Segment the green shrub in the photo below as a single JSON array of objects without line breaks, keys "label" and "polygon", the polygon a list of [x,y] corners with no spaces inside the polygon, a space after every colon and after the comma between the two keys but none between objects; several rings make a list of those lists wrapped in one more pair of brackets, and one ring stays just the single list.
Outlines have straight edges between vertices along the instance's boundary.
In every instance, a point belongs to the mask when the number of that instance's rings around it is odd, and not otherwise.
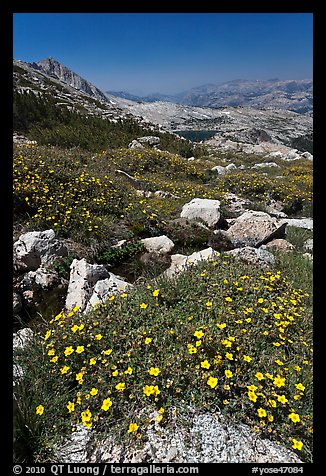
[{"label": "green shrub", "polygon": [[[43,432],[52,434],[48,423],[55,419],[58,426],[70,425],[72,431],[80,424],[98,431],[123,432],[128,439],[141,438],[148,422],[148,407],[155,408],[158,421],[163,425],[168,424],[171,407],[189,405],[215,413],[219,410],[251,426],[256,431],[292,449],[295,440],[303,443],[299,456],[307,461],[311,461],[312,443],[312,339],[311,317],[305,303],[308,296],[302,290],[296,290],[280,272],[268,272],[240,264],[222,255],[216,261],[195,266],[171,281],[156,281],[137,287],[130,293],[113,296],[105,306],[99,306],[87,315],[80,313],[77,307],[67,312],[58,314],[40,334],[49,371],[42,377],[44,388],[53,381],[64,391],[51,394],[51,402],[47,391],[42,398],[34,399],[34,410],[39,405],[44,405],[44,415],[39,415]],[[133,424],[134,431],[128,432]]]},{"label": "green shrub", "polygon": [[295,246],[296,250],[299,251],[304,251],[304,247],[303,246],[305,242],[309,239],[313,238],[313,232],[310,230],[298,227],[292,226],[287,226],[286,229],[286,239]]},{"label": "green shrub", "polygon": [[[131,118],[112,121],[83,113],[70,110],[64,105],[57,106],[56,99],[49,94],[36,95],[32,93],[13,91],[13,127],[15,131],[27,133],[41,145],[53,145],[65,148],[79,147],[85,150],[98,151],[109,148],[127,147],[132,140],[138,137],[156,134],[160,139],[160,148],[187,157],[194,155],[200,157],[206,154],[206,149],[202,146],[195,146],[189,141],[167,132],[155,131],[142,126],[135,120]],[[84,101],[93,103],[102,108],[99,102],[86,96]],[[26,80],[22,77],[21,82]]]},{"label": "green shrub", "polygon": [[70,272],[70,266],[72,262],[77,256],[74,254],[69,254],[68,256],[64,257],[58,257],[52,264],[52,266],[57,273],[58,273],[59,277],[69,280]]},{"label": "green shrub", "polygon": [[96,257],[96,261],[100,263],[106,263],[112,265],[118,264],[119,263],[140,253],[144,250],[144,245],[139,241],[130,242],[125,244],[120,247],[116,248],[112,247],[104,251]]}]

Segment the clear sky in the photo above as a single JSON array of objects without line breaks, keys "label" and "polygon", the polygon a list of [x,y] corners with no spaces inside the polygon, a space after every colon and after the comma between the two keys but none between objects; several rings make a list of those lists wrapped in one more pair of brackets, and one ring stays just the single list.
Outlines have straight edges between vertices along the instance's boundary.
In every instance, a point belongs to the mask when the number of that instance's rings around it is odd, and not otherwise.
[{"label": "clear sky", "polygon": [[171,94],[209,83],[219,83],[235,79],[312,79],[313,17],[312,13],[14,13],[13,58],[29,62],[37,61],[51,56],[103,90],[127,91],[137,94],[146,94],[156,92]]}]

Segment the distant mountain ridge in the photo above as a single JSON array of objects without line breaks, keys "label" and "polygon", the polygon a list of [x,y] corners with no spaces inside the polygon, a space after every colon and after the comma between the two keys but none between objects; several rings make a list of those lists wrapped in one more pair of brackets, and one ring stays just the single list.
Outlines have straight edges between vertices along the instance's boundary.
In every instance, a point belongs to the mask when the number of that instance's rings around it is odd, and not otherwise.
[{"label": "distant mountain ridge", "polygon": [[31,67],[72,87],[85,93],[95,99],[105,102],[112,101],[112,97],[121,98],[137,102],[155,102],[162,101],[190,106],[211,108],[232,107],[252,107],[260,109],[270,108],[277,109],[284,109],[302,114],[311,115],[313,110],[313,80],[280,80],[276,78],[265,80],[249,80],[237,79],[218,84],[208,83],[173,95],[157,93],[141,96],[135,95],[122,91],[115,91],[109,90],[104,92],[68,68],[52,57],[49,57],[38,62],[28,63]]},{"label": "distant mountain ridge", "polygon": [[[210,137],[217,134],[220,139],[255,144],[266,140],[274,144],[282,144],[289,147],[295,147],[303,151],[312,151],[313,120],[309,113],[301,114],[282,108],[244,106],[236,107],[229,106],[212,108],[208,107],[190,106],[179,103],[159,100],[155,102],[136,101],[104,94],[93,85],[52,58],[35,63],[28,63],[17,60],[13,60],[13,84],[15,92],[25,94],[33,93],[37,96],[51,96],[58,107],[63,107],[82,114],[97,116],[114,122],[130,118],[135,119],[138,123],[150,129],[177,133],[193,131],[208,131]],[[240,85],[250,91],[251,86],[248,80],[244,86],[242,80],[236,80],[231,82],[234,88],[240,89]],[[288,89],[297,90],[306,86],[287,82]],[[215,86],[208,84],[203,87],[206,95],[211,94]],[[269,80],[277,87],[283,87],[278,80]]]},{"label": "distant mountain ridge", "polygon": [[225,107],[236,107],[240,106],[247,107],[285,109],[303,114],[311,114],[313,110],[313,84],[312,80],[281,80],[274,78],[267,80],[247,80],[237,79],[219,84],[207,84],[173,95],[152,94],[144,97],[130,95],[124,92],[106,91],[112,95],[127,99],[145,102],[150,102],[165,101],[192,106],[216,108]]}]

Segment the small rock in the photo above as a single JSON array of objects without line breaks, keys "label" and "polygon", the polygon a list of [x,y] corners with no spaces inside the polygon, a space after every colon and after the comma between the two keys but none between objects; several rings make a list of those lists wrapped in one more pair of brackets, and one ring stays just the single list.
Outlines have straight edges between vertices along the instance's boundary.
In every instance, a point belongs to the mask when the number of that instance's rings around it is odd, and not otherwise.
[{"label": "small rock", "polygon": [[293,244],[284,239],[275,239],[260,247],[263,249],[267,249],[272,248],[283,251],[290,251],[294,249],[295,248]]},{"label": "small rock", "polygon": [[300,154],[299,153],[298,154],[296,149],[294,149],[289,152],[283,157],[285,161],[286,160],[291,161],[300,159],[301,158],[302,158]]},{"label": "small rock", "polygon": [[279,221],[280,224],[284,224],[284,223],[288,226],[303,228],[313,231],[313,218],[288,218],[283,220],[283,219]]},{"label": "small rock", "polygon": [[270,152],[267,156],[270,158],[277,158],[285,160],[284,159],[284,154],[280,151],[272,151],[274,152]]},{"label": "small rock", "polygon": [[232,250],[234,247],[232,242],[225,230],[223,230],[217,229],[219,230],[214,230],[213,235],[213,236],[208,239],[208,246],[210,246],[215,250],[221,251],[225,251]]},{"label": "small rock", "polygon": [[219,176],[220,175],[224,175],[226,172],[226,167],[217,165],[218,166],[214,166],[211,170],[217,172]]},{"label": "small rock", "polygon": [[135,148],[141,148],[143,149],[144,147],[140,142],[136,140],[132,140],[132,142],[128,144],[128,148],[134,149]]},{"label": "small rock", "polygon": [[237,195],[233,193],[225,193],[224,197],[226,201],[226,208],[229,212],[234,213],[243,213],[247,209],[251,202],[247,199],[240,197]]},{"label": "small rock", "polygon": [[307,251],[311,253],[313,252],[313,240],[312,238],[307,240],[306,240],[304,244],[303,243],[303,248]]},{"label": "small rock", "polygon": [[186,269],[189,265],[198,263],[200,261],[212,259],[216,256],[216,252],[210,247],[199,252],[195,252],[188,256],[180,254],[176,254],[171,256],[171,265],[163,274],[164,277],[170,278],[181,272]]},{"label": "small rock", "polygon": [[256,163],[253,167],[252,165],[252,169],[257,169],[261,168],[268,167],[280,168],[280,166],[274,162],[264,162],[262,163]]},{"label": "small rock", "polygon": [[174,242],[165,235],[162,235],[162,236],[147,238],[141,240],[145,248],[148,252],[154,252],[160,254],[168,253],[172,251],[174,247]]},{"label": "small rock", "polygon": [[34,335],[33,331],[29,328],[24,328],[17,331],[18,332],[13,334],[13,349],[15,350],[20,349],[18,350],[23,350],[25,347],[31,343],[34,337]]},{"label": "small rock", "polygon": [[85,311],[87,312],[100,303],[103,304],[108,300],[110,296],[119,292],[125,291],[133,286],[112,273],[109,273],[110,277],[96,282],[92,295],[87,303]]},{"label": "small rock", "polygon": [[312,161],[313,159],[313,155],[307,151],[305,153],[304,151],[301,155],[301,157],[302,157],[308,160]]},{"label": "small rock", "polygon": [[156,136],[145,136],[143,137],[137,138],[137,141],[143,145],[145,144],[148,145],[152,146],[156,146],[160,144],[160,138]]},{"label": "small rock", "polygon": [[199,198],[195,198],[184,205],[181,212],[180,217],[185,218],[189,220],[194,220],[199,219],[203,221],[210,227],[214,227],[219,221],[221,216],[220,209],[220,200],[203,199]]},{"label": "small rock", "polygon": [[275,259],[273,254],[264,249],[247,246],[242,248],[237,248],[233,250],[225,252],[226,254],[250,264],[263,266],[264,267],[268,267],[275,264]]},{"label": "small rock", "polygon": [[44,290],[52,289],[60,283],[60,280],[56,271],[48,269],[49,268],[40,267],[35,271],[30,271],[24,275],[22,282],[25,289],[35,290],[37,288]]},{"label": "small rock", "polygon": [[125,239],[118,241],[116,244],[111,246],[111,248],[113,248],[117,249],[122,247],[127,241],[128,240]]},{"label": "small rock", "polygon": [[92,430],[88,429],[81,425],[77,425],[76,431],[66,438],[63,444],[54,446],[53,450],[55,455],[56,461],[59,461],[71,463],[84,463],[88,461],[88,447],[91,440],[92,434]]},{"label": "small rock", "polygon": [[311,253],[307,252],[308,253],[304,253],[302,256],[308,260],[308,261],[313,262],[313,255]]},{"label": "small rock", "polygon": [[154,192],[155,196],[157,196],[159,198],[171,198],[178,199],[179,197],[169,192],[166,192],[164,191],[159,190]]},{"label": "small rock", "polygon": [[19,384],[24,375],[24,372],[22,368],[19,364],[13,364],[13,387],[14,387]]}]

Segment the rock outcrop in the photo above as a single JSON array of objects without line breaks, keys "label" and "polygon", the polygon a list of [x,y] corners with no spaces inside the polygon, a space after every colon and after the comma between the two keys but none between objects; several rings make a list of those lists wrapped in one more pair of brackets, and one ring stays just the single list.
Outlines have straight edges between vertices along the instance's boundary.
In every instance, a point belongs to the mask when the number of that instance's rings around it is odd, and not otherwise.
[{"label": "rock outcrop", "polygon": [[189,408],[186,413],[182,411],[183,420],[188,422],[186,427],[177,417],[173,417],[173,424],[163,428],[154,420],[158,413],[154,411],[148,418],[149,422],[145,431],[144,443],[136,447],[132,444],[126,445],[117,442],[112,435],[99,439],[94,432],[79,425],[76,431],[60,445],[55,446],[55,462],[66,463],[141,463],[145,462],[150,463],[262,463],[298,463],[302,462],[295,453],[266,439],[261,438],[246,425],[232,423],[221,414],[213,415],[206,412],[199,413]]},{"label": "rock outcrop", "polygon": [[249,246],[258,247],[275,238],[284,238],[285,232],[286,222],[279,223],[277,219],[264,212],[248,210],[250,211],[245,212],[236,219],[234,224],[230,226],[226,233],[235,247],[240,247]]},{"label": "rock outcrop", "polygon": [[43,264],[50,264],[59,257],[67,256],[68,251],[65,245],[60,241],[55,238],[55,233],[52,229],[44,231],[34,231],[23,234],[19,238],[14,244],[13,248],[14,254],[14,265],[18,270],[29,271],[35,271]]},{"label": "rock outcrop", "polygon": [[76,306],[80,306],[81,311],[85,309],[88,301],[92,295],[93,289],[97,281],[109,278],[110,274],[103,265],[91,264],[87,263],[85,259],[78,260],[74,259],[70,267],[70,277],[66,299],[65,304],[66,309],[70,309]]},{"label": "rock outcrop", "polygon": [[90,96],[101,101],[108,102],[107,96],[95,86],[77,74],[72,71],[62,64],[53,58],[49,57],[40,61],[36,63],[32,63],[31,66],[45,73],[50,76],[54,77],[63,82],[68,84],[75,89],[80,90],[84,92]]}]

